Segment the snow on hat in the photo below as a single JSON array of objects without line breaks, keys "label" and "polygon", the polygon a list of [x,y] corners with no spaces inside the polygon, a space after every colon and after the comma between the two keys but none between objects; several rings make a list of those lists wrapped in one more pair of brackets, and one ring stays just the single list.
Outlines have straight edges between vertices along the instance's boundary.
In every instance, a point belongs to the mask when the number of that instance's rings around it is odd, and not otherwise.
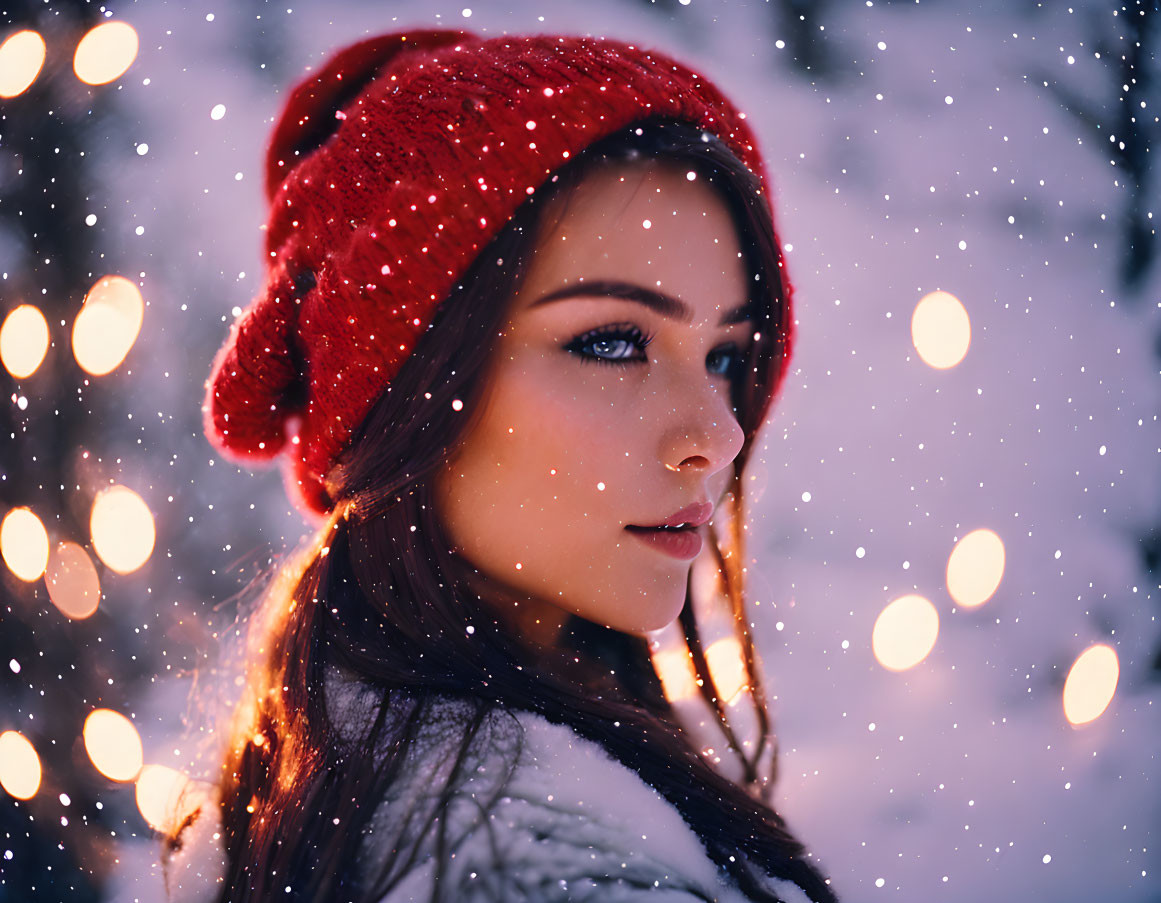
[{"label": "snow on hat", "polygon": [[[289,447],[286,475],[289,492],[308,513],[324,515],[331,506],[323,478],[426,330],[437,308],[481,251],[534,191],[582,149],[630,124],[654,117],[683,120],[716,134],[766,186],[764,168],[746,119],[708,80],[663,54],[611,39],[543,35],[484,38],[459,30],[424,30],[383,35],[346,47],[294,88],[273,134],[266,162],[266,193],[269,205],[265,286],[233,326],[213,365],[203,408],[205,431],[216,449],[238,461],[270,460]],[[783,270],[783,305],[789,305],[789,287]],[[788,346],[775,365],[784,373]]]}]

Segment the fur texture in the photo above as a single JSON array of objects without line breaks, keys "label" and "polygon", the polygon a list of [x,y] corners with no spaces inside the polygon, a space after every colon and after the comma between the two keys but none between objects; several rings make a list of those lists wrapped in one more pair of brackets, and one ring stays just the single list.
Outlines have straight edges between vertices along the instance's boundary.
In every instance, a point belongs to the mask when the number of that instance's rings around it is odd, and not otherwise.
[{"label": "fur texture", "polygon": [[[361,884],[385,881],[389,886],[379,903],[417,903],[436,900],[476,903],[556,903],[571,901],[691,903],[698,901],[741,903],[746,897],[729,885],[677,810],[635,773],[571,729],[525,711],[492,710],[465,748],[463,728],[476,708],[470,702],[445,697],[433,699],[400,778],[377,807],[363,842],[358,871]],[[215,806],[211,802],[187,828],[169,869],[170,903],[201,903],[212,899],[224,866]],[[349,742],[369,723],[377,694],[367,686],[333,671],[327,686],[328,703]],[[794,884],[767,879],[768,887],[787,903],[806,903],[808,897]],[[410,695],[392,694],[392,717],[402,719],[419,702]],[[397,853],[386,876],[376,873],[391,849]],[[442,816],[440,793],[446,789],[451,793]],[[444,863],[437,887],[437,863]]]}]

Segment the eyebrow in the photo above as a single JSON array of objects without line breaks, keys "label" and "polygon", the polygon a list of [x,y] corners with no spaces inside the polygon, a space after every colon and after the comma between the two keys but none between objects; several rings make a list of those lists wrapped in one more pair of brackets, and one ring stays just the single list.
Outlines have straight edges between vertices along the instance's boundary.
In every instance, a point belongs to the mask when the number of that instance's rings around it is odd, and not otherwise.
[{"label": "eyebrow", "polygon": [[[692,310],[685,302],[665,293],[630,283],[615,281],[579,282],[549,293],[539,298],[530,305],[529,309],[553,302],[579,296],[603,296],[636,302],[666,317],[688,323],[692,318]],[[739,306],[726,312],[718,324],[724,326],[738,324],[753,319],[754,304],[751,298]]]}]

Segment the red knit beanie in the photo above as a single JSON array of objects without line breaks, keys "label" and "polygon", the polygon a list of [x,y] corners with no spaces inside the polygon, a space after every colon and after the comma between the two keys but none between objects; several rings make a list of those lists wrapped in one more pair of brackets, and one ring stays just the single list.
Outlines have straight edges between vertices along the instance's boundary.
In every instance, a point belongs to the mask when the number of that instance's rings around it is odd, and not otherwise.
[{"label": "red knit beanie", "polygon": [[[462,31],[440,30],[388,34],[344,48],[294,89],[275,129],[266,161],[266,192],[270,205],[265,286],[232,328],[213,365],[203,409],[206,433],[215,447],[235,460],[269,460],[291,445],[286,478],[291,493],[308,513],[325,514],[331,505],[322,480],[374,403],[401,367],[454,285],[530,194],[583,148],[632,123],[652,116],[685,120],[719,136],[764,185],[768,185],[754,138],[741,113],[706,79],[661,53],[608,39],[548,36],[482,38]],[[777,363],[779,383],[789,356],[789,334]],[[783,268],[782,302],[789,306],[790,290]]]}]

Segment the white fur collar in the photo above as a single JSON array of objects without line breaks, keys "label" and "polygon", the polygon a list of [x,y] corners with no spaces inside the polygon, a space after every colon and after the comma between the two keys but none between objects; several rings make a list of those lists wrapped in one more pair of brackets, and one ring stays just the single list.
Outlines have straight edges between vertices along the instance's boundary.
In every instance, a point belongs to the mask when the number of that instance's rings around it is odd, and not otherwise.
[{"label": "white fur collar", "polygon": [[[746,897],[725,882],[695,833],[660,793],[607,753],[604,748],[531,712],[495,714],[520,727],[519,755],[513,760],[496,720],[484,731],[472,773],[459,785],[446,817],[450,836],[456,839],[455,853],[442,880],[457,888],[447,899],[552,901],[595,900],[607,903],[642,899],[680,901],[712,900],[741,903]],[[378,808],[362,850],[368,862],[378,859],[376,852],[414,843],[420,864],[406,873],[382,903],[407,903],[430,899],[434,877],[434,842],[428,837],[401,837],[391,832],[401,805],[423,804],[431,787],[440,786],[449,759],[446,731],[433,730],[421,735],[405,779]],[[182,846],[170,864],[170,903],[203,903],[212,898],[225,870],[217,805],[211,800],[182,835]],[[335,676],[327,685],[328,703],[357,730],[375,698],[364,685]],[[788,903],[809,903],[803,891],[791,883],[767,879],[767,886]],[[509,775],[501,796],[484,818],[479,802],[501,771]],[[454,719],[466,702],[444,699],[434,711]],[[494,868],[498,855],[504,868]]]}]

